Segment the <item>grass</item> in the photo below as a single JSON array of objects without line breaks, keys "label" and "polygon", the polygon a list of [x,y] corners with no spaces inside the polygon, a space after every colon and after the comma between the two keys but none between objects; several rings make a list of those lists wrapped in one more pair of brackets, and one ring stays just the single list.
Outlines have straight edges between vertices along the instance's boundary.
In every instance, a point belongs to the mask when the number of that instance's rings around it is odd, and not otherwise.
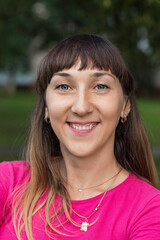
[{"label": "grass", "polygon": [[152,146],[160,146],[160,99],[138,99],[137,102],[140,114],[145,126],[147,132]]},{"label": "grass", "polygon": [[23,91],[17,91],[16,95],[12,96],[8,96],[5,92],[0,92],[0,104],[1,102],[0,109],[1,116],[0,119],[0,146],[13,145],[20,146],[18,145],[23,145],[26,133],[29,126],[30,120],[30,116],[33,109],[34,103],[35,105],[36,98],[35,94],[33,92]]},{"label": "grass", "polygon": [[[30,91],[17,91],[14,96],[9,96],[4,92],[0,90],[0,112],[1,116],[0,117],[0,147],[5,146],[9,146],[12,150],[16,146],[23,146],[26,136],[27,130],[30,124],[30,117],[34,106],[36,101],[36,97],[34,93]],[[156,99],[138,99],[137,101],[139,110],[144,123],[148,133],[151,145],[156,146],[160,146],[160,100]],[[16,153],[11,155],[6,153],[5,155],[1,156],[0,161],[9,160],[13,160],[18,157]],[[156,157],[155,162],[156,160],[156,165],[160,173],[160,157]]]},{"label": "grass", "polygon": [[[30,91],[21,91],[23,90],[15,92],[17,93],[13,96],[9,96],[4,92],[0,91],[0,115],[1,113],[0,122],[0,146],[7,145],[18,145],[18,146],[23,144],[26,132],[29,126],[31,113],[32,113],[36,101],[36,97],[34,93]],[[148,133],[151,144],[155,146],[160,146],[160,99],[138,99],[137,102],[140,113],[146,129]]]}]

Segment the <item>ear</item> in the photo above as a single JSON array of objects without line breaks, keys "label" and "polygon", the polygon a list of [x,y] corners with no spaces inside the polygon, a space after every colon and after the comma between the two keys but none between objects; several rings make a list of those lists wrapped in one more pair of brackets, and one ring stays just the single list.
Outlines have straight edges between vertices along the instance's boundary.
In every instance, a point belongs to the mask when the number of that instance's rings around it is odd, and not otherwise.
[{"label": "ear", "polygon": [[48,118],[49,116],[49,112],[47,107],[45,107],[45,117]]},{"label": "ear", "polygon": [[47,107],[45,107],[45,112],[44,121],[48,124],[50,124],[49,112]]},{"label": "ear", "polygon": [[130,112],[131,108],[131,104],[129,99],[127,95],[124,100],[123,108],[122,109],[121,114],[121,118],[127,118],[127,117]]}]

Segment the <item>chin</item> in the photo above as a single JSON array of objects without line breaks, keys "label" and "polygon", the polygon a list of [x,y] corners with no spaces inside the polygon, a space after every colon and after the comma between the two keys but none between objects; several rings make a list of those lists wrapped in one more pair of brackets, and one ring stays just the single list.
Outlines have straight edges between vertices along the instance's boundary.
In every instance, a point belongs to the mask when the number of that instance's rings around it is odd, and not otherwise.
[{"label": "chin", "polygon": [[92,155],[92,153],[87,151],[88,152],[83,151],[85,152],[79,151],[78,151],[71,152],[72,155],[76,157],[83,158],[90,157],[88,156]]},{"label": "chin", "polygon": [[84,147],[79,147],[81,146],[74,147],[74,145],[71,149],[71,147],[66,148],[68,147],[62,148],[62,152],[67,152],[68,154],[74,156],[72,157],[76,157],[83,158],[88,157],[94,154],[95,150]]}]

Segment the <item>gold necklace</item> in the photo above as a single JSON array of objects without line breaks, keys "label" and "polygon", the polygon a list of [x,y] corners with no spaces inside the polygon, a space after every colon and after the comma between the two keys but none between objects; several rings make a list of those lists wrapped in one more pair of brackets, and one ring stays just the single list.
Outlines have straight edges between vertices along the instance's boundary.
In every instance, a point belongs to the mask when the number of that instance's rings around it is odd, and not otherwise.
[{"label": "gold necklace", "polygon": [[82,192],[84,190],[95,188],[100,186],[111,180],[119,174],[119,172],[123,169],[119,169],[121,170],[116,174],[102,183],[100,184],[89,187],[83,188],[73,187],[69,182],[64,180],[70,187],[74,189],[78,189],[79,192]]},{"label": "gold necklace", "polygon": [[113,176],[112,179],[114,178],[114,181],[112,183],[107,189],[102,196],[98,204],[92,213],[87,217],[85,217],[79,214],[74,210],[72,208],[70,205],[68,205],[73,212],[79,217],[85,219],[85,220],[86,221],[82,222],[80,230],[83,231],[85,231],[86,232],[89,225],[88,220],[99,208],[108,190],[109,190],[113,183],[116,179],[116,178],[122,170],[122,168],[121,168],[116,175]]}]

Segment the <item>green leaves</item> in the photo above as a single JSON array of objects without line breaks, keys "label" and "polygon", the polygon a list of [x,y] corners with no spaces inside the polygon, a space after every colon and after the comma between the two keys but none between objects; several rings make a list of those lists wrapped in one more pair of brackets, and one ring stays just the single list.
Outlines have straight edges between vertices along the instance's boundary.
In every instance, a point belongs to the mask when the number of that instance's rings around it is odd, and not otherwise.
[{"label": "green leaves", "polygon": [[159,15],[160,11],[160,0],[145,0],[141,1],[137,0],[89,0],[85,1],[77,0],[47,0],[49,1],[42,0],[38,2],[34,0],[1,0],[0,5],[0,52],[1,56],[0,61],[0,69],[8,68],[9,67],[16,68],[29,67],[28,61],[30,48],[35,39],[40,39],[39,44],[37,41],[36,51],[48,48],[61,39],[69,35],[80,33],[94,33],[109,37],[118,47],[122,52],[131,69],[135,69],[139,76],[141,71],[139,67],[143,63],[147,64],[147,71],[149,72],[153,65],[159,61],[160,47],[159,43],[160,35],[160,19]]}]

